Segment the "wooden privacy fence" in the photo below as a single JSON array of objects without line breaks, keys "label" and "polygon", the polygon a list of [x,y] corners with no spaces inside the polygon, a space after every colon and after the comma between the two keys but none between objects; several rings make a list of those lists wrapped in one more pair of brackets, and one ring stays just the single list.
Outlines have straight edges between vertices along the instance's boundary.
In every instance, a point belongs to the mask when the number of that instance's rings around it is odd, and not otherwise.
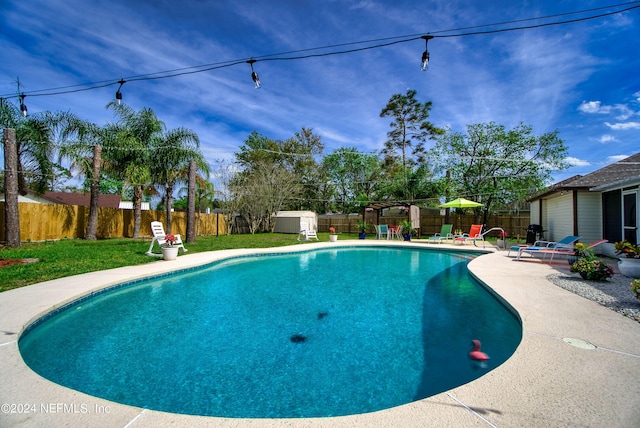
[{"label": "wooden privacy fence", "polygon": [[[515,216],[506,215],[502,216],[491,216],[487,225],[487,230],[493,227],[501,227],[508,233],[509,237],[517,238],[526,236],[526,229],[529,224],[530,218],[528,215],[522,216]],[[362,217],[357,216],[331,215],[331,216],[318,216],[318,232],[328,232],[330,227],[334,227],[338,233],[358,233],[357,223]],[[432,235],[440,232],[442,226],[445,222],[445,217],[440,215],[422,215],[420,219],[420,235]],[[475,216],[455,215],[451,214],[449,223],[454,225],[454,229],[459,229],[467,233],[469,232],[471,225],[475,223]],[[398,225],[401,221],[406,220],[406,216],[381,216],[379,220],[379,224]],[[375,233],[374,225],[376,224],[375,216],[367,216],[366,220],[367,224],[367,233]],[[489,236],[498,236],[499,232],[492,233]]]},{"label": "wooden privacy fence", "polygon": [[[89,207],[53,204],[25,203],[19,203],[20,233],[21,241],[40,241],[64,239],[84,238],[85,234],[89,211]],[[97,239],[133,237],[134,219],[133,210],[128,210],[112,208],[98,208]],[[223,216],[218,214],[203,214],[196,214],[195,235],[222,235],[228,233]],[[161,221],[166,227],[165,220],[166,215],[165,211],[149,210],[142,211],[140,233],[144,237],[151,237],[150,222],[155,221]],[[172,232],[181,234],[184,240],[186,234],[187,212],[173,212],[172,217]],[[0,240],[4,240],[5,234],[5,203],[0,201]]]}]

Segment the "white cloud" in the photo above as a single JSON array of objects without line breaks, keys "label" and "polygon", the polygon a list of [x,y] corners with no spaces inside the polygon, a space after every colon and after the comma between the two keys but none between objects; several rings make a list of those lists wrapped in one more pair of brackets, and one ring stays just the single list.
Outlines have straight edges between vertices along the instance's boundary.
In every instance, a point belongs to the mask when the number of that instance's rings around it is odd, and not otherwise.
[{"label": "white cloud", "polygon": [[578,108],[579,112],[580,111],[584,113],[596,114],[594,113],[606,114],[610,112],[610,107],[606,106],[602,107],[600,101],[588,101],[590,102],[583,101]]},{"label": "white cloud", "polygon": [[578,106],[577,110],[583,113],[592,114],[610,114],[618,111],[618,115],[616,117],[617,120],[626,120],[634,115],[639,113],[634,111],[625,104],[606,105],[602,105],[601,101],[590,101],[588,102],[584,101]]},{"label": "white cloud", "polygon": [[615,156],[611,156],[607,157],[607,164],[617,162],[626,158],[630,156],[628,155],[613,155]]},{"label": "white cloud", "polygon": [[640,122],[634,122],[618,123],[612,124],[608,122],[605,122],[605,125],[614,130],[625,130],[636,129],[640,129]]},{"label": "white cloud", "polygon": [[591,166],[590,162],[573,157],[568,157],[564,159],[567,163],[573,166]]},{"label": "white cloud", "polygon": [[603,135],[597,140],[601,143],[607,143],[616,141],[615,137],[611,135],[607,134]]}]

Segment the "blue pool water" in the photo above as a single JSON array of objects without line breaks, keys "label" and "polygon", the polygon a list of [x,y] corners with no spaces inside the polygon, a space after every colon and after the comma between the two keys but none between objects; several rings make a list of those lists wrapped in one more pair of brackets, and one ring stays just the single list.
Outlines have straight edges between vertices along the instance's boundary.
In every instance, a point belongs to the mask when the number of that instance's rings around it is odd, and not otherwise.
[{"label": "blue pool water", "polygon": [[[24,361],[37,373],[64,386],[113,401],[146,408],[177,413],[253,418],[334,416],[370,412],[411,402],[471,381],[504,362],[513,353],[521,338],[521,322],[467,273],[469,255],[413,249],[379,247],[320,250],[292,254],[243,257],[218,262],[204,268],[123,287],[73,305],[31,329],[21,337],[19,345]],[[468,359],[471,339],[480,339],[491,359],[484,369]]]}]

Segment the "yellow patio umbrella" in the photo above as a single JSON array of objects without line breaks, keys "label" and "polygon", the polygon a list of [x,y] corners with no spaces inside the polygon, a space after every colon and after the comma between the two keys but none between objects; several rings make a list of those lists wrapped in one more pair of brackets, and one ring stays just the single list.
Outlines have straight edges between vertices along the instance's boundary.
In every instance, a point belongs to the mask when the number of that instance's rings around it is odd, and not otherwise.
[{"label": "yellow patio umbrella", "polygon": [[451,201],[444,204],[440,205],[440,207],[445,208],[470,208],[483,206],[483,204],[465,199],[466,198],[458,198],[456,199]]},{"label": "yellow patio umbrella", "polygon": [[[444,204],[440,205],[440,207],[445,208],[470,208],[479,207],[483,206],[483,204],[465,199],[466,198],[458,198]],[[458,214],[459,222],[460,224],[460,217]]]}]

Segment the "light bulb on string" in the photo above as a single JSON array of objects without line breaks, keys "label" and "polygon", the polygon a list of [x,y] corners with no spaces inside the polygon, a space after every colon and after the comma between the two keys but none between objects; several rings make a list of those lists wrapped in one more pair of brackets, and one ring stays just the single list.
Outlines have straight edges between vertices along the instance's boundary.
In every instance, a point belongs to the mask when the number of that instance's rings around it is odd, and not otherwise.
[{"label": "light bulb on string", "polygon": [[257,62],[255,61],[257,60],[252,59],[247,61],[246,62],[250,64],[251,68],[251,77],[255,85],[256,90],[257,89],[261,88],[261,82],[260,82],[258,74],[254,71],[253,67],[253,63]]},{"label": "light bulb on string", "polygon": [[122,98],[122,94],[120,90],[122,87],[125,82],[126,84],[126,81],[122,79],[116,83],[119,83],[120,85],[115,95],[116,100],[118,105],[121,105]]},{"label": "light bulb on string", "polygon": [[421,66],[420,70],[425,72],[428,68],[429,61],[430,59],[430,55],[428,51],[428,42],[429,40],[434,38],[434,36],[421,36],[421,38],[425,40],[425,50],[422,55],[421,62]]},{"label": "light bulb on string", "polygon": [[20,109],[24,117],[27,117],[28,111],[27,107],[24,103],[24,98],[27,96],[23,93],[19,96],[20,102]]}]

